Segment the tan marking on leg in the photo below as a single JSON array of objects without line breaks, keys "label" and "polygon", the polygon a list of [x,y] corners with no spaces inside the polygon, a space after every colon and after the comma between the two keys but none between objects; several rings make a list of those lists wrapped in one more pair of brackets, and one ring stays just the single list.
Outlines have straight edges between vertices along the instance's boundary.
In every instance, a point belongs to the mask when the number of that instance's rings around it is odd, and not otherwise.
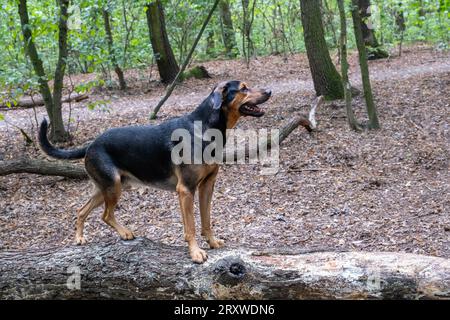
[{"label": "tan marking on leg", "polygon": [[186,186],[182,184],[180,178],[178,184],[176,188],[179,198],[183,222],[185,242],[186,241],[188,242],[189,252],[191,257],[194,262],[198,263],[202,263],[206,261],[207,255],[205,251],[199,248],[198,244],[195,237],[195,229],[194,206],[194,193],[187,188]]},{"label": "tan marking on leg", "polygon": [[124,240],[131,240],[135,238],[132,232],[117,222],[115,218],[114,211],[115,209],[121,194],[121,189],[120,178],[117,180],[113,189],[104,191],[105,206],[105,210],[102,217],[103,221],[113,228],[119,233],[120,237]]},{"label": "tan marking on leg", "polygon": [[85,221],[92,210],[103,204],[104,200],[103,196],[99,190],[97,190],[90,200],[86,202],[84,206],[80,209],[78,211],[76,225],[76,231],[75,238],[76,244],[82,245],[86,243],[83,233],[84,225]]},{"label": "tan marking on leg", "polygon": [[216,178],[218,171],[218,165],[212,173],[203,180],[199,185],[199,199],[202,230],[201,234],[204,236],[210,247],[210,248],[214,249],[222,247],[224,245],[224,241],[220,239],[216,239],[212,230],[211,225],[210,217],[212,196],[214,188]]}]

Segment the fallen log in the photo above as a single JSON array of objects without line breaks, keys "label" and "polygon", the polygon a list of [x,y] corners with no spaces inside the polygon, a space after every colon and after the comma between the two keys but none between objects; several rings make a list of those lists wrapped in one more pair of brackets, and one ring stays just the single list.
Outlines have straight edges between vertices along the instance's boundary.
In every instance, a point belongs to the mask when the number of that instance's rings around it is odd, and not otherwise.
[{"label": "fallen log", "polygon": [[450,299],[450,259],[403,253],[371,252],[332,252],[308,250],[297,248],[265,250],[249,249],[228,249],[210,250],[207,262],[201,265],[193,264],[185,248],[169,246],[153,242],[143,237],[133,240],[45,249],[34,249],[0,252],[0,299],[200,299]]},{"label": "fallen log", "polygon": [[[33,100],[30,96],[30,98],[23,98],[16,102],[11,102],[9,103],[10,107],[9,108],[7,103],[4,103],[0,105],[0,109],[21,108],[31,108],[39,106],[43,106],[45,105],[44,100],[40,97],[33,98]],[[62,101],[63,103],[72,102],[78,102],[83,100],[88,99],[88,94],[83,94],[73,93],[64,97],[63,97]]]},{"label": "fallen log", "polygon": [[53,176],[63,176],[68,178],[83,179],[88,177],[86,172],[83,166],[65,161],[50,161],[38,159],[20,158],[21,159],[0,161],[0,176],[16,173],[29,173]]},{"label": "fallen log", "polygon": [[[84,179],[88,177],[82,165],[74,164],[67,161],[48,161],[37,159],[19,158],[21,159],[6,161],[0,161],[0,176],[16,173],[29,173],[56,176],[63,176],[69,178]],[[298,126],[302,126],[310,132],[316,130],[316,122],[315,115],[317,107],[323,104],[324,98],[319,96],[316,100],[311,109],[307,120],[304,116],[296,116],[290,119],[280,130],[278,138],[278,143],[281,144]],[[231,158],[236,160],[242,157],[248,158],[251,155],[257,155],[258,151],[250,150],[246,147],[245,150],[234,150],[234,154]],[[271,147],[271,140],[270,140],[263,143],[268,143],[268,151]],[[223,162],[226,163],[227,157],[225,153],[223,157]]]}]

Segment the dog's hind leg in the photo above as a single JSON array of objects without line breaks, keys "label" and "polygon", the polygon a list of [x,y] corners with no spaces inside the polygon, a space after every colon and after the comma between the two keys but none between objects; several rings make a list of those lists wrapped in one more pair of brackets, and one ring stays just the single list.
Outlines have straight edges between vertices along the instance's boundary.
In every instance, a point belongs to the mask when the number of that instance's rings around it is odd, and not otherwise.
[{"label": "dog's hind leg", "polygon": [[131,240],[135,238],[132,232],[117,222],[115,218],[114,211],[115,209],[121,194],[121,184],[120,177],[118,174],[115,180],[114,185],[104,190],[103,191],[103,195],[105,203],[105,209],[102,217],[103,221],[116,230],[119,234],[122,239],[127,240]]},{"label": "dog's hind leg", "polygon": [[218,171],[218,167],[200,183],[198,188],[199,190],[199,200],[200,208],[201,222],[202,228],[201,235],[204,236],[210,247],[210,248],[214,249],[222,247],[224,245],[224,241],[220,239],[216,239],[212,230],[211,225],[210,217],[211,209],[211,202],[216,178]]},{"label": "dog's hind leg", "polygon": [[86,241],[83,235],[84,223],[91,211],[99,206],[104,203],[104,198],[100,190],[96,190],[93,196],[86,203],[82,208],[78,210],[76,226],[76,233],[75,237],[76,243],[80,245],[86,243]]}]

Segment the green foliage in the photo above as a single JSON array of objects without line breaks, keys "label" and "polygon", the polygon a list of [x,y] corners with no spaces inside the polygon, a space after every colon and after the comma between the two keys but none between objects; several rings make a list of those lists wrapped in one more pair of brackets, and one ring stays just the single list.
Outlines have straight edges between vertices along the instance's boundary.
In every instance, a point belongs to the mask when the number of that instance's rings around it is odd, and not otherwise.
[{"label": "green foliage", "polygon": [[[123,0],[78,0],[71,2],[69,22],[69,51],[67,72],[72,74],[97,72],[102,75],[104,82],[100,85],[111,84],[111,63],[102,19],[101,10],[106,9],[110,12],[114,44],[113,49],[119,65],[122,69],[145,69],[154,62],[145,15],[146,0],[127,1]],[[377,38],[387,49],[396,46],[402,38],[406,42],[425,41],[433,43],[440,49],[448,49],[450,41],[450,0],[372,0],[372,23],[375,28]],[[303,32],[300,19],[300,8],[298,0],[257,0],[251,34],[251,40],[255,55],[284,54],[304,51]],[[0,97],[5,101],[15,101],[25,93],[35,92],[37,87],[37,79],[24,52],[23,39],[20,27],[16,0],[4,0],[1,5],[0,16],[0,42],[2,46],[0,53]],[[179,62],[183,61],[212,3],[208,0],[163,0],[167,29],[173,50]],[[55,0],[28,0],[28,7],[30,15],[30,25],[36,45],[48,75],[51,76],[57,61],[58,35],[57,23],[58,19],[58,9]],[[223,43],[221,20],[218,9],[207,28],[194,56],[197,61],[226,57]],[[336,0],[323,0],[323,17],[326,33],[326,41],[330,48],[337,48],[339,29],[339,18]],[[229,0],[239,53],[242,57],[243,10],[242,0]],[[405,31],[401,33],[396,23],[396,14],[402,10],[405,21]],[[354,47],[354,39],[349,31],[348,47]],[[350,10],[347,9],[348,19]]]}]

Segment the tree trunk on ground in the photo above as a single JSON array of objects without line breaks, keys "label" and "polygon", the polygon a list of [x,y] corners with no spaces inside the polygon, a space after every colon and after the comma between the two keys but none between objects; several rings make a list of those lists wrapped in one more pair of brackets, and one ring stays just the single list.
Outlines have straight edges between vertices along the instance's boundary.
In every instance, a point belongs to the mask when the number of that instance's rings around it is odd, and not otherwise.
[{"label": "tree trunk on ground", "polygon": [[[68,135],[64,128],[61,110],[61,102],[56,100],[61,98],[61,94],[67,54],[67,19],[63,19],[67,16],[67,5],[68,1],[64,0],[59,0],[60,8],[59,33],[59,49],[58,64],[55,73],[54,89],[57,89],[56,97],[53,97],[48,84],[48,78],[43,67],[43,63],[38,54],[32,35],[31,25],[30,24],[26,0],[20,0],[18,3],[18,9],[24,41],[25,51],[29,58],[33,67],[34,71],[38,77],[39,89],[45,103],[47,113],[50,119],[51,125],[50,139],[53,141],[63,141],[67,139]],[[57,103],[55,106],[55,100]]]},{"label": "tree trunk on ground", "polygon": [[371,60],[386,58],[390,55],[385,51],[377,40],[375,35],[375,31],[370,20],[371,14],[370,6],[371,6],[370,0],[358,0],[358,7],[360,11],[361,21],[360,25],[365,45],[368,49],[368,59]]},{"label": "tree trunk on ground", "polygon": [[324,31],[321,18],[320,1],[306,0],[301,0],[301,18],[304,31],[304,36],[308,59],[316,93],[318,96],[322,95],[329,99],[340,99],[344,97],[344,93],[340,76],[335,67],[331,59],[324,36]]},{"label": "tree trunk on ground", "polygon": [[232,18],[229,4],[229,0],[221,0],[219,3],[220,14],[222,30],[222,37],[225,49],[227,56],[231,58],[235,58],[238,53],[236,40],[235,36],[235,32],[233,26]]},{"label": "tree trunk on ground", "polygon": [[340,38],[340,51],[339,49],[341,65],[342,82],[344,90],[345,101],[347,118],[348,123],[351,129],[356,131],[361,129],[358,123],[352,108],[352,98],[351,87],[348,76],[348,70],[349,66],[347,58],[347,27],[344,0],[337,0],[340,18],[340,27],[341,31]]},{"label": "tree trunk on ground", "polygon": [[125,90],[127,87],[123,72],[118,63],[116,58],[114,45],[112,32],[110,22],[110,18],[108,10],[108,8],[103,8],[102,13],[104,22],[104,26],[106,34],[108,46],[109,53],[109,57],[119,81],[119,85],[121,90]]},{"label": "tree trunk on ground", "polygon": [[0,252],[0,299],[200,299],[441,299],[450,298],[450,264],[448,259],[404,253],[337,252],[328,252],[320,249],[307,250],[303,248],[249,249],[229,247],[217,250],[209,250],[209,260],[200,266],[191,262],[186,247],[173,247],[154,242],[145,238],[138,238],[131,241],[120,241],[82,246],[70,246],[48,249],[34,249]]},{"label": "tree trunk on ground", "polygon": [[161,80],[165,84],[171,83],[175,78],[179,71],[179,67],[177,63],[171,47],[169,41],[166,30],[163,7],[160,0],[156,0],[146,5],[146,13],[149,32],[150,39],[153,51],[157,64]]},{"label": "tree trunk on ground", "polygon": [[[28,98],[21,98],[20,100],[3,104],[0,105],[0,109],[21,108],[30,108],[40,106],[44,106],[45,102],[42,97],[30,98],[32,97]],[[60,100],[64,103],[67,102],[71,102],[73,101],[78,102],[83,100],[88,99],[88,95],[84,94],[80,94],[74,93],[73,94],[66,96]]]},{"label": "tree trunk on ground", "polygon": [[51,161],[36,159],[21,158],[21,159],[14,160],[0,161],[0,176],[17,173],[28,173],[53,176],[60,176],[77,179],[84,179],[88,178],[87,174],[83,166],[66,161]]},{"label": "tree trunk on ground", "polygon": [[380,126],[377,114],[377,110],[375,104],[373,100],[373,96],[370,81],[369,71],[366,52],[361,27],[361,19],[358,8],[358,0],[352,0],[353,7],[352,8],[352,14],[355,36],[357,46],[359,55],[359,61],[363,86],[364,95],[366,104],[367,111],[369,119],[369,123],[368,127],[371,129],[376,129],[380,128]]}]

